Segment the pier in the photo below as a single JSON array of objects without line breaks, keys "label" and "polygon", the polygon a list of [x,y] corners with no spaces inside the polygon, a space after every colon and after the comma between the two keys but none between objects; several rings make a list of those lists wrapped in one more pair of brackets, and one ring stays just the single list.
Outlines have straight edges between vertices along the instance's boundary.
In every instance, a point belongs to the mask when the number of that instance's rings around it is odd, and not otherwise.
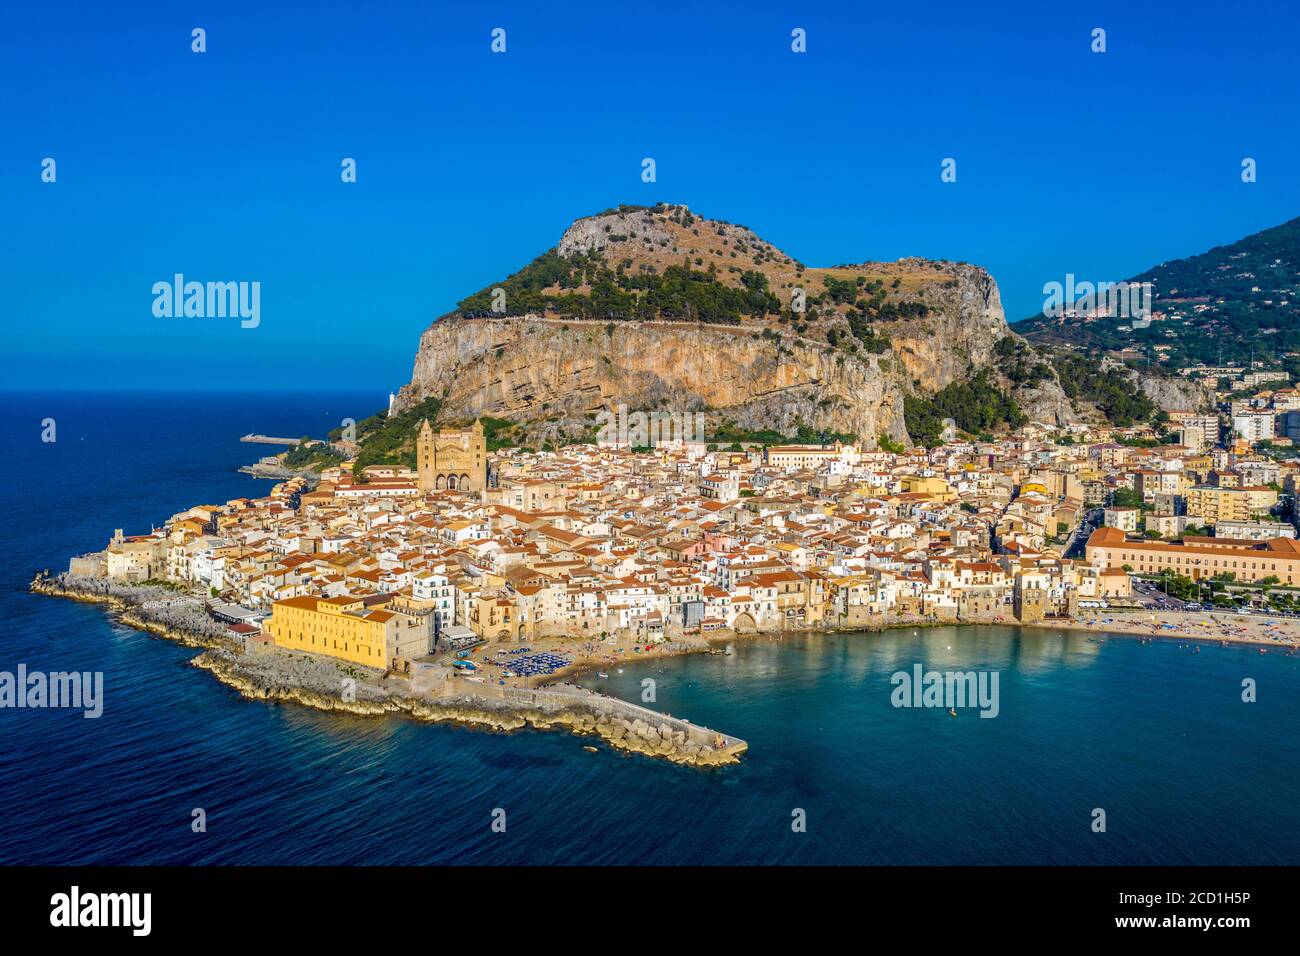
[{"label": "pier", "polygon": [[[247,434],[238,439],[242,442],[277,445],[294,446],[298,445],[301,439],[299,438],[289,438],[269,436],[260,434]],[[307,442],[316,444],[326,444],[321,440],[308,438]]]},{"label": "pier", "polygon": [[502,688],[506,700],[535,705],[577,705],[589,708],[603,724],[608,724],[611,730],[601,735],[624,748],[660,754],[711,752],[719,757],[734,758],[748,750],[747,742],[733,735],[722,733],[661,712],[570,684],[559,684],[538,688]]}]

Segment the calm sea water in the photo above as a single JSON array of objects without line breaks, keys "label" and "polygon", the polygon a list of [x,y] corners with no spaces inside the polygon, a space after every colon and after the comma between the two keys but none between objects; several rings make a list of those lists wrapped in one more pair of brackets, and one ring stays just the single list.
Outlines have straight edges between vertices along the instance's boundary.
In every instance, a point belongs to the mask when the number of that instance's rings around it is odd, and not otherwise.
[{"label": "calm sea water", "polygon": [[[10,470],[0,525],[4,546],[0,669],[103,670],[106,711],[98,721],[65,711],[0,710],[0,863],[541,863],[836,863],[1295,864],[1300,861],[1299,658],[1209,645],[1200,651],[1117,638],[1099,644],[1048,630],[969,628],[761,641],[738,646],[735,655],[649,662],[584,682],[635,701],[644,677],[655,679],[659,708],[747,739],[752,748],[740,765],[706,773],[615,753],[562,733],[495,734],[388,719],[349,718],[242,699],[185,664],[193,652],[111,624],[98,608],[26,595],[23,589],[33,568],[63,567],[69,554],[102,547],[115,526],[137,533],[188,505],[256,494],[270,486],[232,471],[268,450],[236,442],[245,431],[313,435],[382,406],[383,395],[6,395],[1,443]],[[919,662],[936,670],[992,669],[1001,672],[1001,714],[995,719],[891,707],[889,675]],[[1259,703],[1240,702],[1242,678],[1258,680]],[[40,442],[41,419],[57,419],[58,442]],[[208,832],[190,832],[191,810],[207,811]],[[1107,811],[1107,833],[1091,833],[1092,810]],[[506,832],[490,830],[494,808],[506,810]],[[806,812],[807,832],[791,832],[795,808]]]}]

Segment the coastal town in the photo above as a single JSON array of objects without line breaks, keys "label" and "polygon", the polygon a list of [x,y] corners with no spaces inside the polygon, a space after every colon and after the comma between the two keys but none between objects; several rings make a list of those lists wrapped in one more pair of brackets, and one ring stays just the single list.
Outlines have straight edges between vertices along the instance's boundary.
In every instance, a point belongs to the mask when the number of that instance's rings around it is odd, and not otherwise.
[{"label": "coastal town", "polygon": [[605,413],[620,428],[593,441],[540,450],[492,444],[482,419],[453,429],[422,420],[412,438],[414,466],[348,461],[276,480],[266,496],[192,506],[142,534],[116,530],[103,550],[72,557],[65,573],[38,572],[33,592],[107,605],[120,624],[204,649],[189,662],[244,696],[367,717],[393,715],[499,731],[563,728],[620,752],[706,769],[739,761],[749,742],[656,708],[653,678],[643,678],[641,704],[600,692],[609,672],[668,655],[732,655],[736,644],[843,630],[866,640],[884,629],[988,624],[1032,628],[1076,651],[1119,635],[1174,641],[1194,655],[1206,641],[1290,655],[1300,652],[1300,555],[1293,502],[1300,482],[1300,392],[1268,377],[1276,389],[1224,396],[1219,411],[1172,411],[1155,425],[1027,423],[999,436],[963,434],[950,419],[936,448],[904,447],[881,435],[876,448],[838,437],[789,444],[709,438],[704,414]]},{"label": "coastal town", "polygon": [[[505,700],[522,693],[588,693],[563,682],[578,670],[599,674],[636,660],[689,652],[729,653],[735,640],[803,632],[985,623],[1249,643],[1293,653],[1300,642],[1300,553],[1292,509],[1300,468],[1290,449],[1300,434],[1300,392],[1281,386],[1227,404],[1229,414],[1172,411],[1163,436],[1150,428],[1029,423],[998,439],[948,432],[936,448],[871,449],[837,440],[811,444],[726,443],[660,433],[650,447],[615,438],[543,451],[489,447],[482,423],[437,431],[426,419],[414,440],[416,465],[339,465],[274,483],[268,496],[193,506],[144,534],[114,533],[104,550],[74,557],[65,576],[38,579],[36,589],[55,594],[125,586],[184,597],[235,652],[222,666],[249,674],[294,661],[316,661],[319,687],[350,673],[378,693],[412,699]],[[691,726],[653,734],[658,715],[648,712],[649,752],[680,744],[698,752],[744,744]],[[632,732],[635,714],[613,729]]]}]

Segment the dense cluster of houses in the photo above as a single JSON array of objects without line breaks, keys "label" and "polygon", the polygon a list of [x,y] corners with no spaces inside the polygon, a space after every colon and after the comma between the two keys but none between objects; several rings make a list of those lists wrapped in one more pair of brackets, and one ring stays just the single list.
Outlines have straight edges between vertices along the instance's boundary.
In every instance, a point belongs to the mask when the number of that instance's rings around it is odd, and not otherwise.
[{"label": "dense cluster of houses", "polygon": [[[1129,595],[1129,569],[1083,556],[1084,515],[1112,501],[1120,488],[1140,497],[1142,527],[1120,528],[1150,539],[1215,521],[1187,513],[1187,504],[1237,495],[1245,505],[1214,520],[1257,519],[1277,498],[1268,488],[1294,482],[1296,467],[1251,455],[1249,448],[1142,447],[1121,433],[1073,433],[1031,425],[997,442],[958,442],[896,454],[849,445],[719,448],[699,442],[669,442],[650,452],[605,445],[578,445],[551,452],[508,450],[495,454],[490,488],[420,492],[415,474],[400,466],[373,466],[356,482],[345,469],[328,470],[314,488],[299,478],[276,485],[267,497],[188,508],[148,535],[115,536],[104,552],[75,559],[72,569],[122,580],[172,582],[248,612],[273,637],[277,604],[294,613],[295,640],[314,640],[313,614],[325,625],[401,614],[408,656],[415,627],[429,644],[449,633],[495,642],[524,642],[548,636],[661,640],[682,634],[873,626],[912,620],[1021,621],[1072,614],[1081,600]],[[1133,519],[1111,507],[1107,525]]]}]

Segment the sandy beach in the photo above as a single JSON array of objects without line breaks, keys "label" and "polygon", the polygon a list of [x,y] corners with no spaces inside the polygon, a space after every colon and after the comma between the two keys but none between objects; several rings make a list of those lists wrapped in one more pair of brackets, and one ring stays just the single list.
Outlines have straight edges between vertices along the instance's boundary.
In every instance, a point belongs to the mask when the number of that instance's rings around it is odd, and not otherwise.
[{"label": "sandy beach", "polygon": [[1172,613],[1148,610],[1101,610],[1081,610],[1074,619],[1045,621],[1041,626],[1101,633],[1121,633],[1166,640],[1191,640],[1217,643],[1242,644],[1278,647],[1290,652],[1300,647],[1300,619],[1276,617],[1259,614],[1244,615],[1219,611],[1184,612]]}]

